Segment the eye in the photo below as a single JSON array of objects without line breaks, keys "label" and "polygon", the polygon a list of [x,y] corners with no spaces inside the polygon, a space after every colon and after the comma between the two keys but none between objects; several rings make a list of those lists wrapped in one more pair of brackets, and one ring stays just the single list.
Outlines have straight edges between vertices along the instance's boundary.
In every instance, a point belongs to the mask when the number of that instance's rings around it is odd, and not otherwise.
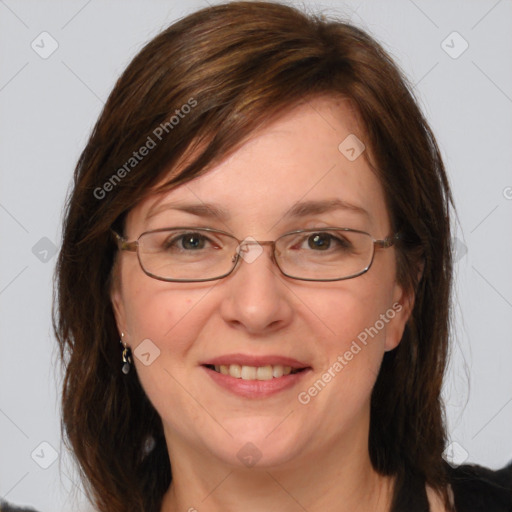
[{"label": "eye", "polygon": [[312,234],[307,238],[308,248],[319,251],[325,251],[331,249],[350,249],[353,245],[345,238],[341,237],[337,237],[329,233],[321,232]]},{"label": "eye", "polygon": [[332,236],[326,233],[316,233],[308,237],[308,246],[312,249],[316,249],[325,250],[331,246]]},{"label": "eye", "polygon": [[185,233],[175,236],[170,237],[165,240],[163,246],[165,250],[173,249],[189,251],[194,251],[203,249],[211,242],[207,237],[199,233],[189,232],[191,233]]}]

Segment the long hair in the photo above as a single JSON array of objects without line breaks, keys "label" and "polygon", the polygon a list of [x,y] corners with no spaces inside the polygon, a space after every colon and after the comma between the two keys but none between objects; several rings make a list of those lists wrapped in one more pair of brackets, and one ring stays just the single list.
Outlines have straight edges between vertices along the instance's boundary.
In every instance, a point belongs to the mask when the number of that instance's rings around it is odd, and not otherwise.
[{"label": "long hair", "polygon": [[[158,190],[170,190],[202,174],[234,152],[255,129],[298,104],[318,96],[344,97],[354,104],[364,130],[366,147],[372,156],[372,168],[383,186],[393,229],[403,234],[397,246],[397,281],[415,294],[415,304],[399,347],[385,355],[371,400],[369,451],[373,467],[381,474],[397,476],[396,496],[406,475],[415,474],[447,497],[445,472],[442,457],[446,437],[440,395],[448,344],[452,268],[449,213],[452,198],[437,143],[416,102],[410,84],[382,47],[370,35],[346,22],[306,14],[294,8],[276,3],[255,1],[223,4],[200,10],[176,22],[150,41],[130,63],[111,93],[75,168],[74,186],[66,205],[62,245],[57,265],[53,323],[65,372],[62,400],[63,430],[78,462],[89,496],[101,512],[157,512],[172,476],[161,420],[146,396],[134,371],[125,377],[121,372],[119,336],[110,299],[112,269],[117,250],[109,231],[113,225],[122,232],[125,214],[169,176]],[[172,172],[182,162],[182,171]],[[423,265],[421,280],[418,269]]]}]

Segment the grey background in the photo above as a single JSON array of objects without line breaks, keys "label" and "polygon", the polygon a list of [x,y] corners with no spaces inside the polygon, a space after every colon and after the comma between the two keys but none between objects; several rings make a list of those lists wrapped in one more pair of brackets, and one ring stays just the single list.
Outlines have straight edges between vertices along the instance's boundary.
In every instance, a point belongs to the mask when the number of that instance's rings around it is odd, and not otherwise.
[{"label": "grey background", "polygon": [[[29,504],[44,512],[87,510],[76,473],[61,441],[58,398],[61,378],[50,324],[51,284],[56,249],[59,244],[62,208],[76,160],[118,75],[144,43],[177,18],[209,4],[206,0],[185,2],[163,1],[0,1],[0,496],[14,503]],[[457,464],[466,460],[497,468],[512,459],[512,268],[512,58],[512,0],[497,1],[337,1],[325,2],[304,1],[301,6],[340,15],[371,32],[392,54],[415,85],[415,91],[437,137],[449,172],[459,216],[456,226],[457,271],[453,349],[445,390],[451,447],[447,456]],[[45,60],[31,48],[32,40],[41,47],[42,31],[48,32],[58,42],[58,49]],[[470,47],[455,59],[465,43],[453,31],[458,32]],[[44,41],[45,52],[51,47],[49,38]]]}]

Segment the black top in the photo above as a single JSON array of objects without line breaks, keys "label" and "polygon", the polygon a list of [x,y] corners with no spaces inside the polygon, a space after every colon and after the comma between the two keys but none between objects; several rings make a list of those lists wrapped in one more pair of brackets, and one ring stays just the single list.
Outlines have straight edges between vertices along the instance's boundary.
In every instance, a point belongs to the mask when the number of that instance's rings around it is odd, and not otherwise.
[{"label": "black top", "polygon": [[31,508],[21,508],[10,504],[4,501],[0,501],[0,512],[38,512]]},{"label": "black top", "polygon": [[456,512],[512,512],[512,462],[507,467],[497,471],[492,471],[484,467],[471,465],[466,465],[450,469],[450,479],[455,499]]},{"label": "black top", "polygon": [[[507,467],[497,471],[493,471],[484,467],[475,465],[467,465],[452,467],[447,464],[447,471],[454,498],[456,512],[512,512],[512,462]],[[392,512],[426,512],[430,511],[424,480],[417,476],[408,474],[396,484],[401,488],[392,507]]]},{"label": "black top", "polygon": [[[497,471],[493,471],[481,466],[471,465],[465,465],[454,468],[448,465],[449,480],[454,494],[456,512],[512,512],[512,462],[507,467]],[[429,512],[429,505],[424,482],[419,478],[408,475],[401,484],[402,490],[392,508],[392,512]],[[5,502],[0,502],[0,512],[37,512],[32,509],[15,507]]]}]

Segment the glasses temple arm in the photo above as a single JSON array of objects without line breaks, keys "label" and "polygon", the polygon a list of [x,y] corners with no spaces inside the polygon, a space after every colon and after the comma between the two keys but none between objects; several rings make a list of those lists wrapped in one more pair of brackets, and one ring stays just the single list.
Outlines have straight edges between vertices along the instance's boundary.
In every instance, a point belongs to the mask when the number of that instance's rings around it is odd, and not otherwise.
[{"label": "glasses temple arm", "polygon": [[123,250],[127,251],[136,252],[138,244],[137,241],[129,242],[123,237],[113,230],[111,230],[111,232],[114,238],[119,250]]},{"label": "glasses temple arm", "polygon": [[378,247],[383,248],[388,248],[394,245],[401,237],[401,233],[399,232],[393,235],[389,236],[382,240],[375,240],[374,242]]}]

